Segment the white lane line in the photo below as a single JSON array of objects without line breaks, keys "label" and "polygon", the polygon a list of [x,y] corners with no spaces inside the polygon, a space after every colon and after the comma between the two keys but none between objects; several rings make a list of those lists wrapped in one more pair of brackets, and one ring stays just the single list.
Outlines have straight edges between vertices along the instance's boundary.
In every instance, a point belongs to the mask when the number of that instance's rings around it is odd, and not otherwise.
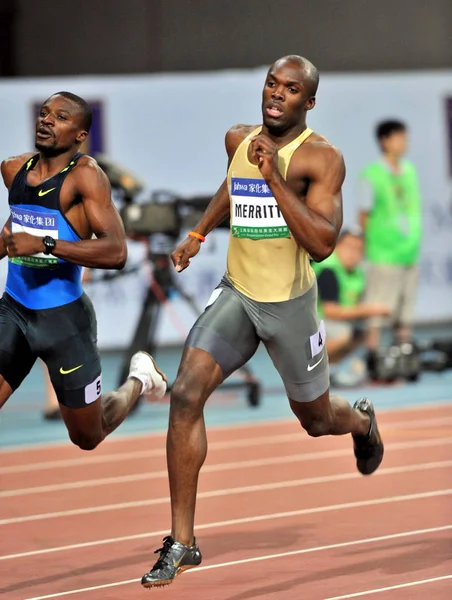
[{"label": "white lane line", "polygon": [[[442,490],[413,494],[386,497],[370,500],[323,506],[278,513],[260,515],[253,517],[248,517],[197,525],[195,529],[202,530],[233,526],[239,524],[246,524],[293,517],[358,508],[402,502],[414,501],[447,496],[452,494],[452,489]],[[150,537],[168,535],[168,529],[146,533],[99,540],[69,545],[0,556],[0,560],[5,560],[35,556],[52,553],[91,547],[115,543],[145,539]]]},{"label": "white lane line", "polygon": [[[198,500],[210,498],[275,490],[302,486],[336,482],[357,479],[356,471],[340,474],[291,480],[269,483],[200,492],[197,496]],[[3,519],[0,520],[0,526],[79,515],[90,514],[164,504],[171,502],[169,497],[162,497],[152,499],[128,502],[54,512],[37,514]],[[452,460],[426,463],[404,466],[393,467],[379,470],[373,476],[381,476],[399,474],[404,474],[408,472],[425,471],[452,467]]]},{"label": "white lane line", "polygon": [[[78,458],[36,462],[30,462],[21,465],[0,467],[0,475],[13,474],[41,470],[53,470],[57,468],[66,469],[70,467],[99,464],[166,456],[166,451],[163,443],[161,448],[149,450],[140,450],[128,452],[121,452],[105,455],[91,455]],[[222,450],[234,448],[244,448],[264,445],[288,443],[294,441],[301,443],[311,439],[300,430],[300,432],[250,438],[243,438],[235,440],[211,442],[209,446],[209,453],[214,450]],[[426,429],[430,427],[441,426],[452,424],[452,417],[443,417],[411,421],[402,421],[393,423],[381,428],[382,434],[401,430]]]},{"label": "white lane line", "polygon": [[[378,415],[413,413],[420,412],[447,409],[451,407],[452,399],[443,399],[431,403],[419,404],[414,404],[378,410]],[[276,419],[270,418],[252,422],[246,422],[229,423],[225,425],[209,425],[209,431],[227,431],[231,429],[257,429],[263,427],[275,426],[294,423],[294,418],[284,418]],[[19,453],[30,450],[44,450],[48,449],[70,447],[70,442],[68,440],[57,442],[45,442],[26,445],[0,447],[0,454],[15,453]],[[109,438],[109,442],[118,443],[132,441],[138,439],[147,439],[160,438],[166,436],[166,428],[164,430],[148,433],[137,432],[123,435],[119,433],[113,437]],[[384,425],[389,427],[389,423]]]},{"label": "white lane line", "polygon": [[414,581],[403,584],[394,585],[382,588],[378,588],[364,591],[340,596],[332,597],[325,600],[344,600],[388,591],[407,588],[436,582],[441,581],[452,579],[452,574],[428,579]]},{"label": "white lane line", "polygon": [[[166,468],[165,470],[104,478],[91,479],[65,483],[6,490],[0,492],[0,499],[12,497],[64,491],[109,485],[113,485],[164,478],[168,476]],[[208,465],[203,466],[203,473],[211,473],[250,468],[255,468],[308,461],[341,458],[351,455],[351,449],[343,449],[282,456]],[[442,446],[452,443],[452,437],[445,438],[435,438],[417,441],[393,443],[386,446],[386,451],[391,451]]]},{"label": "white lane line", "polygon": [[[186,572],[186,574],[194,574],[210,570],[252,563],[298,555],[325,551],[381,542],[415,536],[444,531],[452,528],[449,524],[448,526],[419,530],[404,532],[377,537],[354,540],[346,542],[314,547],[280,553],[273,554],[232,561],[210,565],[201,566]],[[138,583],[140,579],[130,579],[97,586],[71,590],[27,599],[25,600],[46,600],[80,593],[121,586],[133,583]],[[430,580],[424,580],[424,582],[450,578],[451,576],[446,576],[442,578],[437,578]],[[339,600],[343,598],[349,598],[355,596],[341,596],[330,600]],[[397,587],[393,587],[385,589],[397,589]],[[401,587],[407,587],[410,584],[406,584]]]},{"label": "white lane line", "polygon": [[[166,451],[163,443],[161,448],[151,450],[124,452],[105,455],[94,455],[87,457],[49,461],[0,468],[0,474],[13,474],[23,472],[61,468],[65,469],[69,467],[80,466],[89,466],[92,464],[100,464],[145,458],[162,457],[166,455]],[[209,452],[212,450],[223,450],[233,448],[244,448],[256,446],[285,443],[295,441],[303,441],[303,437],[300,431],[296,433],[282,434],[274,436],[266,436],[218,442],[213,442],[209,444]]]},{"label": "white lane line", "polygon": [[[230,488],[200,492],[197,496],[198,500],[243,494],[272,491],[308,485],[312,485],[357,479],[356,470],[348,473],[340,473],[336,475],[323,475],[319,477],[305,477],[301,479],[295,479]],[[106,504],[55,512],[45,513],[0,519],[0,525],[11,525],[17,523],[28,523],[32,521],[41,521],[49,519],[56,519],[62,517],[71,517],[75,515],[83,515],[148,506],[154,506],[170,502],[170,498],[166,496],[162,498],[152,498],[148,500],[133,500],[129,502],[122,502],[115,504]],[[394,475],[420,471],[428,471],[434,469],[444,469],[452,466],[452,460],[447,460],[413,465],[405,465],[378,470],[373,477],[381,477],[385,475]]]}]

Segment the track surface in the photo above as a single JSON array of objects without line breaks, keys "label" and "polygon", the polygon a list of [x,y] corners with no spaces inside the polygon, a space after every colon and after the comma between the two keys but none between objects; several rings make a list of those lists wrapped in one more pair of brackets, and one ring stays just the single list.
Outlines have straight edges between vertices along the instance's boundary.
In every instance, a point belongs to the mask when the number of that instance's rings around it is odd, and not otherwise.
[{"label": "track surface", "polygon": [[311,439],[291,420],[213,428],[209,432],[209,454],[200,479],[196,532],[204,559],[201,567],[181,575],[172,586],[163,590],[143,590],[138,580],[157,558],[152,554],[168,531],[170,519],[163,433],[108,440],[93,453],[85,453],[67,444],[6,449],[0,453],[0,596],[10,600],[38,600],[73,597],[88,600],[130,600],[155,594],[180,600],[233,600],[272,599],[335,600],[358,597],[382,599],[447,599],[452,598],[452,403],[447,403],[379,413],[379,421],[386,447],[385,460],[377,473],[367,478],[356,472],[350,437]]}]

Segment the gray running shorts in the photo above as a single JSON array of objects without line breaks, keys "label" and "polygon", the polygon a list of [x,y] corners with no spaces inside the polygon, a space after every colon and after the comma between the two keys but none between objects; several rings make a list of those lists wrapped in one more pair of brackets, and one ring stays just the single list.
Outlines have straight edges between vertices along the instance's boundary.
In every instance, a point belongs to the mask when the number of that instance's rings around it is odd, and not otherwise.
[{"label": "gray running shorts", "polygon": [[287,301],[277,302],[258,302],[247,297],[235,289],[226,275],[212,294],[203,313],[194,324],[184,346],[202,349],[210,354],[221,368],[225,379],[242,366],[253,356],[262,340],[282,380],[288,397],[293,401],[310,402],[322,395],[329,387],[329,373],[328,358],[325,346],[325,327],[323,321],[319,321],[317,313],[317,285],[316,280],[311,289],[303,295]]}]

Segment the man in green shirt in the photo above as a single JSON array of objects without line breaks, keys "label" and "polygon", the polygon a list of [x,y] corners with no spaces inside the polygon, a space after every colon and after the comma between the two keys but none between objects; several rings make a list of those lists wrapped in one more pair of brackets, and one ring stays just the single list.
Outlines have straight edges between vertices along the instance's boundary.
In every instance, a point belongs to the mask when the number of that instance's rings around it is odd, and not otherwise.
[{"label": "man in green shirt", "polygon": [[[312,267],[317,276],[318,298],[318,308],[319,318],[324,319],[326,332],[326,345],[330,363],[336,363],[346,356],[364,341],[365,322],[368,318],[376,316],[388,316],[391,311],[384,303],[367,303],[363,301],[366,284],[365,272],[362,265],[364,244],[363,236],[360,228],[349,228],[342,231],[333,254],[325,260],[319,263],[312,262]],[[365,375],[365,370],[361,369],[359,363],[354,361],[354,370],[359,379]],[[347,375],[346,380],[354,381],[357,377]],[[332,373],[332,380],[337,378]],[[341,379],[343,374],[341,370]]]},{"label": "man in green shirt", "polygon": [[367,302],[384,302],[391,308],[391,314],[388,320],[377,317],[370,318],[368,339],[369,355],[369,365],[371,369],[374,352],[380,344],[380,333],[382,325],[388,325],[394,330],[396,343],[411,341],[418,279],[418,266],[421,244],[422,227],[421,198],[416,170],[413,164],[403,157],[407,149],[407,126],[401,121],[389,120],[379,123],[376,129],[376,137],[381,150],[381,157],[368,165],[362,170],[359,177],[358,200],[360,215],[360,223],[365,233],[365,245],[366,257],[369,265],[365,298]]}]

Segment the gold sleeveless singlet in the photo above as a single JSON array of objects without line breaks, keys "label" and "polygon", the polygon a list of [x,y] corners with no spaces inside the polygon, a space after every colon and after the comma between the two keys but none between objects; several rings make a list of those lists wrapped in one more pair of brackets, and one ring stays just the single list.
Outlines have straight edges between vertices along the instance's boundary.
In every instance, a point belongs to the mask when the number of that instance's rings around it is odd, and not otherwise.
[{"label": "gold sleeveless singlet", "polygon": [[[309,254],[297,244],[290,231],[268,185],[261,175],[258,167],[248,160],[248,150],[251,137],[257,135],[261,130],[260,126],[245,138],[237,148],[227,173],[227,181],[230,199],[230,235],[227,262],[227,275],[236,289],[253,300],[264,302],[274,302],[285,301],[301,295],[308,291],[314,282],[315,276],[309,262]],[[293,152],[311,135],[312,130],[307,128],[294,140],[278,150],[278,167],[285,180]]]}]

